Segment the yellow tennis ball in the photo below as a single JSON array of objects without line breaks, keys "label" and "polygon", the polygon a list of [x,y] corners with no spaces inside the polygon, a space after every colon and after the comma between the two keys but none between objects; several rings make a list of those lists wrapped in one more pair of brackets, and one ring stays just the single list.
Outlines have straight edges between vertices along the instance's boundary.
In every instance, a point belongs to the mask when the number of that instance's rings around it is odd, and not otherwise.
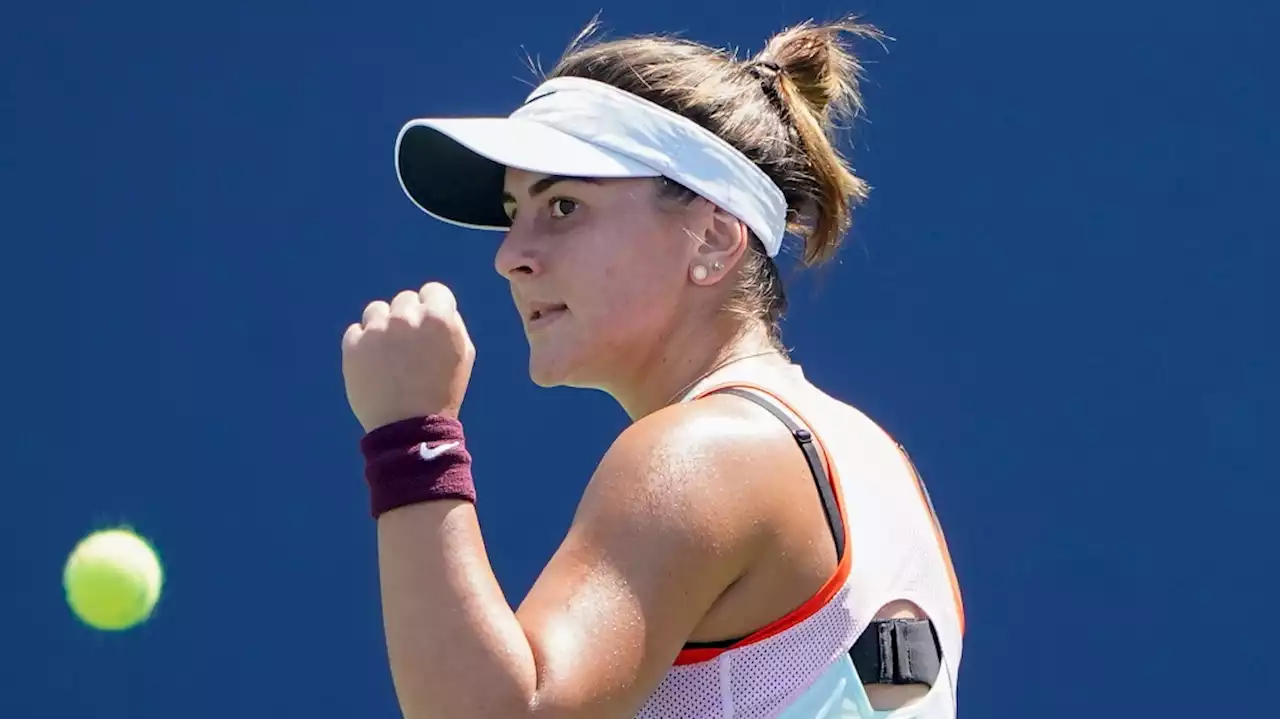
[{"label": "yellow tennis ball", "polygon": [[158,557],[150,544],[128,529],[112,529],[93,532],[80,541],[71,553],[64,568],[63,580],[67,601],[74,613],[86,624],[97,629],[115,631],[128,629],[147,619],[158,601],[163,581],[163,573]]}]

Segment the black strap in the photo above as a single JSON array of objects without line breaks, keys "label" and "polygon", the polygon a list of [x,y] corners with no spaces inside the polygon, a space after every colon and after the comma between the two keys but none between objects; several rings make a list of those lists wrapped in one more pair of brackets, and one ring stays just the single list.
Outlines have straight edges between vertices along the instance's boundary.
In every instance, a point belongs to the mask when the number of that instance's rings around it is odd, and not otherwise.
[{"label": "black strap", "polygon": [[[927,619],[907,619],[873,620],[859,637],[849,652],[862,683],[899,685],[916,684],[934,685],[941,668],[941,645],[933,623]],[[789,429],[805,456],[821,497],[838,556],[842,558],[846,547],[845,530],[831,483],[811,432],[801,426],[770,398],[744,388],[730,387],[715,391],[711,394],[730,394],[749,400],[773,414]],[[743,638],[710,642],[688,643],[686,648],[729,648]]]},{"label": "black strap", "polygon": [[790,415],[772,401],[758,393],[735,387],[730,387],[713,392],[712,394],[729,394],[749,400],[768,411],[781,421],[789,429],[800,448],[803,452],[823,503],[828,525],[833,537],[838,558],[843,558],[846,543],[845,530],[831,483],[811,432],[797,424]]},{"label": "black strap", "polygon": [[933,686],[941,669],[941,646],[933,623],[926,619],[907,618],[872,621],[858,639],[849,653],[864,684],[888,684],[895,685],[922,684]]}]

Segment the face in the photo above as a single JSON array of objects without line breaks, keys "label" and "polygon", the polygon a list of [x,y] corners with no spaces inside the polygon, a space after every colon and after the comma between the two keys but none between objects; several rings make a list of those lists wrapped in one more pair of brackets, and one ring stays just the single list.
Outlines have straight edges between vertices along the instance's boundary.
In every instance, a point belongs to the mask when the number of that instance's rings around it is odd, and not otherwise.
[{"label": "face", "polygon": [[509,169],[505,185],[505,205],[513,225],[496,254],[496,270],[509,280],[515,305],[522,318],[530,348],[530,374],[542,386],[564,385],[600,388],[636,372],[674,330],[689,269],[691,241],[680,213],[661,208],[656,197],[657,182],[647,179],[609,180],[598,181],[552,177]]}]

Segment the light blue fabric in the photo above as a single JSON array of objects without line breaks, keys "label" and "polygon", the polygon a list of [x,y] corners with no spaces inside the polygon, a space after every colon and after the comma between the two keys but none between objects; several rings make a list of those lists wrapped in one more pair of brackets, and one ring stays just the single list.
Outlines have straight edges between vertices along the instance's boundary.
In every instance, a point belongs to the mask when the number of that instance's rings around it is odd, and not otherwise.
[{"label": "light blue fabric", "polygon": [[902,709],[889,711],[876,711],[871,706],[865,690],[850,657],[846,653],[833,663],[809,689],[778,715],[777,719],[930,719],[954,716],[951,711],[938,711],[940,702],[948,700],[941,695],[949,691],[945,686],[936,686],[926,698]]}]

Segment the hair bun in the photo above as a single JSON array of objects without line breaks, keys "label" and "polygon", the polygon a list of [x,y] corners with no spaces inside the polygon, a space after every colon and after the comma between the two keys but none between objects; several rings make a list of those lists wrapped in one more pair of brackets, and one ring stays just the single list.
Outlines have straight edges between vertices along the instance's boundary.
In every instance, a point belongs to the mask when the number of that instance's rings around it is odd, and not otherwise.
[{"label": "hair bun", "polygon": [[881,40],[885,37],[874,27],[849,19],[821,25],[808,21],[782,31],[770,39],[765,48],[751,63],[758,66],[773,69],[789,78],[814,114],[825,121],[828,114],[839,115],[849,111],[860,112],[862,108],[859,85],[862,69],[860,62],[844,41],[846,35]]}]

